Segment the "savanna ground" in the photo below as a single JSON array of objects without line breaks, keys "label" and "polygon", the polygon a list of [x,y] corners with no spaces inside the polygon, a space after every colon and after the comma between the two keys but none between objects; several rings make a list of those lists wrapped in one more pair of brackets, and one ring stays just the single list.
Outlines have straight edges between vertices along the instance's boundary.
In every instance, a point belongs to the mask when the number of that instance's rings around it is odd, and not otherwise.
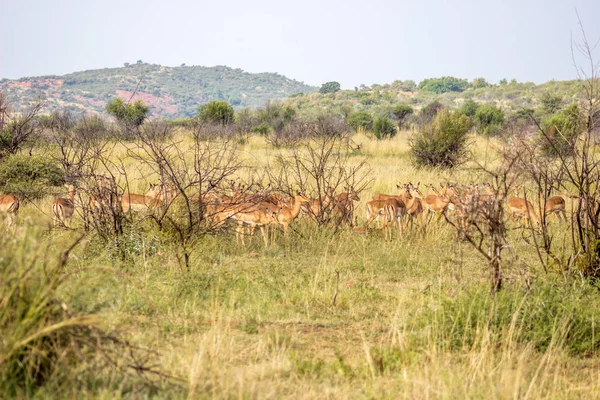
[{"label": "savanna ground", "polygon": [[[558,398],[600,398],[600,375],[596,326],[600,310],[597,288],[574,276],[543,270],[532,247],[524,241],[522,230],[511,230],[503,267],[505,282],[501,293],[491,296],[487,263],[467,244],[458,240],[456,232],[443,221],[432,221],[424,236],[413,229],[387,243],[379,230],[366,235],[348,230],[319,229],[310,220],[297,220],[288,243],[277,228],[272,244],[265,249],[258,231],[246,249],[236,244],[234,231],[206,235],[194,245],[190,272],[181,267],[177,246],[166,241],[158,231],[139,221],[126,227],[124,238],[125,258],[114,257],[112,249],[90,233],[73,250],[61,275],[63,280],[58,289],[60,300],[73,312],[98,316],[98,325],[135,345],[157,351],[151,364],[171,377],[147,379],[105,368],[89,371],[89,360],[79,358],[54,373],[41,388],[29,393],[26,387],[0,395],[31,395],[35,397],[162,398]],[[481,182],[487,178],[471,162],[450,172],[413,169],[406,135],[401,134],[391,140],[375,141],[359,135],[352,138],[363,147],[351,158],[358,163],[366,156],[372,181],[355,208],[361,225],[365,219],[365,204],[374,193],[396,193],[395,183]],[[51,230],[51,198],[22,205],[16,239],[3,231],[4,257],[28,265],[59,255],[81,235],[78,231]],[[239,147],[239,157],[246,165],[261,168],[284,150],[274,149],[258,136]],[[143,193],[156,177],[133,160],[125,160],[131,192]],[[494,166],[498,142],[477,137],[472,147],[474,161]],[[553,221],[551,229],[567,234],[567,224]],[[125,150],[118,147],[112,156],[125,158]],[[75,217],[74,229],[82,223]]]}]

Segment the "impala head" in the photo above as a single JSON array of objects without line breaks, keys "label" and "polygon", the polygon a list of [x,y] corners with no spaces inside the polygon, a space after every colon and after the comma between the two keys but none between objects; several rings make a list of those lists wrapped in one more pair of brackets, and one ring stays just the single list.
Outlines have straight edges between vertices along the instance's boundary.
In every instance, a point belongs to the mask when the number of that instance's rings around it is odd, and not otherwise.
[{"label": "impala head", "polygon": [[295,197],[296,199],[303,203],[309,202],[311,199],[302,192],[298,191]]},{"label": "impala head", "polygon": [[350,189],[349,195],[350,200],[355,201],[360,201],[360,197],[358,196],[358,192],[355,190],[353,186],[351,186]]},{"label": "impala head", "polygon": [[424,186],[435,194],[439,196],[440,194],[440,193],[436,187],[432,184],[427,184]]},{"label": "impala head", "polygon": [[418,186],[420,185],[420,181],[419,184],[418,182],[416,186],[409,182],[408,187],[408,188],[413,196],[419,198],[423,198],[423,193],[419,190]]}]

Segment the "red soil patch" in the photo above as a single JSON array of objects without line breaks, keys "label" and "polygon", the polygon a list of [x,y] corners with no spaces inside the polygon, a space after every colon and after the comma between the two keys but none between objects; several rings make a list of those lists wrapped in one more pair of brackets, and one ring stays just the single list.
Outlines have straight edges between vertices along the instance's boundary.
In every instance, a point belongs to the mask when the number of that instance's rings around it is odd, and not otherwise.
[{"label": "red soil patch", "polygon": [[24,89],[28,89],[32,87],[32,83],[31,81],[21,82],[16,81],[10,83],[10,87],[18,87]]},{"label": "red soil patch", "polygon": [[64,79],[45,79],[41,81],[40,82],[41,85],[46,85],[54,89],[58,89],[62,87],[64,82]]},{"label": "red soil patch", "polygon": [[[141,100],[147,105],[157,108],[159,112],[173,113],[177,112],[177,107],[171,104],[172,98],[166,95],[161,97],[156,96],[149,93],[143,92],[137,92],[133,97],[131,101]],[[117,90],[118,96],[126,101],[131,98],[132,92],[128,91],[121,90]]]}]

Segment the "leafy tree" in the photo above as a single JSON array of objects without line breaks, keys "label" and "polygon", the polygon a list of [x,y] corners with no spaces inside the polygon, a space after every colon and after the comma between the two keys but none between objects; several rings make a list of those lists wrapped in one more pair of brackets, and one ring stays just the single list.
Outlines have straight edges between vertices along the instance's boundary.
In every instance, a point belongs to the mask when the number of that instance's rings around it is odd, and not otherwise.
[{"label": "leafy tree", "polygon": [[478,134],[495,135],[505,121],[504,112],[496,106],[491,104],[485,104],[478,107],[474,117],[476,128]]},{"label": "leafy tree", "polygon": [[572,104],[562,111],[542,121],[542,132],[540,132],[541,149],[544,154],[551,155],[565,155],[569,154],[573,151],[577,137],[583,132],[585,126],[585,122],[582,117],[580,109],[577,104]]},{"label": "leafy tree", "polygon": [[397,132],[395,124],[389,118],[384,116],[385,117],[380,117],[376,118],[373,122],[373,133],[377,139],[381,139],[390,138],[395,136]]},{"label": "leafy tree", "polygon": [[414,109],[410,106],[405,104],[398,104],[393,107],[392,112],[392,113],[397,120],[398,122],[398,128],[401,129],[403,124],[404,124],[405,119],[410,115],[414,113]]},{"label": "leafy tree", "polygon": [[106,105],[106,110],[108,114],[116,118],[119,123],[124,124],[127,128],[138,127],[144,122],[148,115],[149,111],[149,107],[145,105],[143,101],[139,100],[133,103],[125,103],[121,98],[115,98]]},{"label": "leafy tree", "polygon": [[483,88],[489,86],[488,82],[483,78],[476,78],[472,81],[471,85],[474,89]]},{"label": "leafy tree", "polygon": [[350,114],[347,120],[347,125],[351,127],[353,130],[358,131],[360,127],[365,130],[372,130],[373,126],[373,119],[372,115],[368,112],[364,111],[358,111]]},{"label": "leafy tree", "polygon": [[502,86],[507,85],[508,81],[507,83],[507,79],[504,78],[499,81],[499,85]]},{"label": "leafy tree", "polygon": [[441,110],[435,117],[431,124],[425,125],[410,141],[412,159],[415,165],[422,167],[433,167],[452,168],[466,161],[468,154],[468,133],[472,126],[471,120],[465,115],[458,111],[452,112],[448,110]]},{"label": "leafy tree", "polygon": [[340,90],[341,88],[340,84],[338,82],[333,81],[325,83],[324,83],[318,91],[322,94],[330,93],[334,93]]},{"label": "leafy tree", "polygon": [[461,112],[462,113],[470,118],[473,118],[477,112],[478,108],[480,107],[479,103],[478,103],[471,99],[467,99],[462,106],[460,110]]},{"label": "leafy tree", "polygon": [[393,89],[405,92],[411,92],[416,91],[417,87],[416,83],[412,80],[407,80],[403,81],[397,80],[390,85]]},{"label": "leafy tree", "polygon": [[217,101],[212,101],[203,105],[198,108],[198,119],[203,122],[213,123],[214,124],[227,125],[233,123],[235,114],[233,107],[223,100],[219,100]]},{"label": "leafy tree", "polygon": [[421,90],[438,94],[449,92],[462,92],[468,88],[469,84],[467,80],[448,76],[445,77],[426,79],[419,83],[418,88]]},{"label": "leafy tree", "polygon": [[553,114],[557,112],[562,108],[563,104],[563,98],[560,94],[547,91],[542,96],[540,99],[541,104],[544,111],[549,114]]}]

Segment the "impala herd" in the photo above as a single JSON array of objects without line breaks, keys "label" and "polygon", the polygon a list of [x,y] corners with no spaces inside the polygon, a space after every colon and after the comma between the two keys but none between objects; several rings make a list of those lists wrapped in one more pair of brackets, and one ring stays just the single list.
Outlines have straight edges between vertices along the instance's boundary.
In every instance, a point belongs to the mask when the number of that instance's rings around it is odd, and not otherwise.
[{"label": "impala herd", "polygon": [[[229,192],[225,194],[213,185],[203,196],[193,195],[186,196],[188,201],[198,203],[205,219],[211,222],[214,227],[219,227],[231,220],[236,224],[236,241],[245,246],[245,237],[253,235],[258,226],[261,232],[265,246],[269,245],[268,227],[272,225],[281,225],[287,241],[291,222],[299,218],[328,219],[338,225],[348,224],[357,231],[368,232],[370,224],[381,217],[386,240],[392,238],[394,227],[402,235],[404,230],[417,224],[423,232],[435,214],[438,219],[449,211],[455,213],[459,221],[467,219],[469,210],[488,204],[496,198],[490,184],[463,186],[455,184],[441,184],[439,189],[433,185],[424,185],[428,192],[425,196],[419,188],[419,184],[397,184],[398,195],[377,193],[366,204],[366,223],[362,226],[356,226],[354,203],[361,200],[353,186],[347,187],[337,195],[332,187],[328,187],[323,195],[317,198],[311,198],[298,191],[293,197],[257,184],[258,190],[252,190],[235,180],[228,180]],[[117,208],[124,214],[132,212],[145,213],[165,208],[179,197],[180,191],[170,184],[151,184],[146,194],[124,193],[119,196],[114,178],[99,175],[96,179],[94,190],[89,193],[89,208],[93,210],[106,206]],[[55,199],[52,205],[55,226],[69,227],[76,208],[76,186],[67,184],[68,197]],[[515,188],[515,195],[507,199],[506,204],[509,215],[514,220],[527,220],[539,226],[541,222],[531,201],[519,196],[519,188]],[[5,214],[8,226],[14,228],[20,204],[19,197],[10,194],[0,196],[0,213]],[[554,215],[566,222],[565,199],[559,195],[547,199],[544,210],[546,215]]]}]

